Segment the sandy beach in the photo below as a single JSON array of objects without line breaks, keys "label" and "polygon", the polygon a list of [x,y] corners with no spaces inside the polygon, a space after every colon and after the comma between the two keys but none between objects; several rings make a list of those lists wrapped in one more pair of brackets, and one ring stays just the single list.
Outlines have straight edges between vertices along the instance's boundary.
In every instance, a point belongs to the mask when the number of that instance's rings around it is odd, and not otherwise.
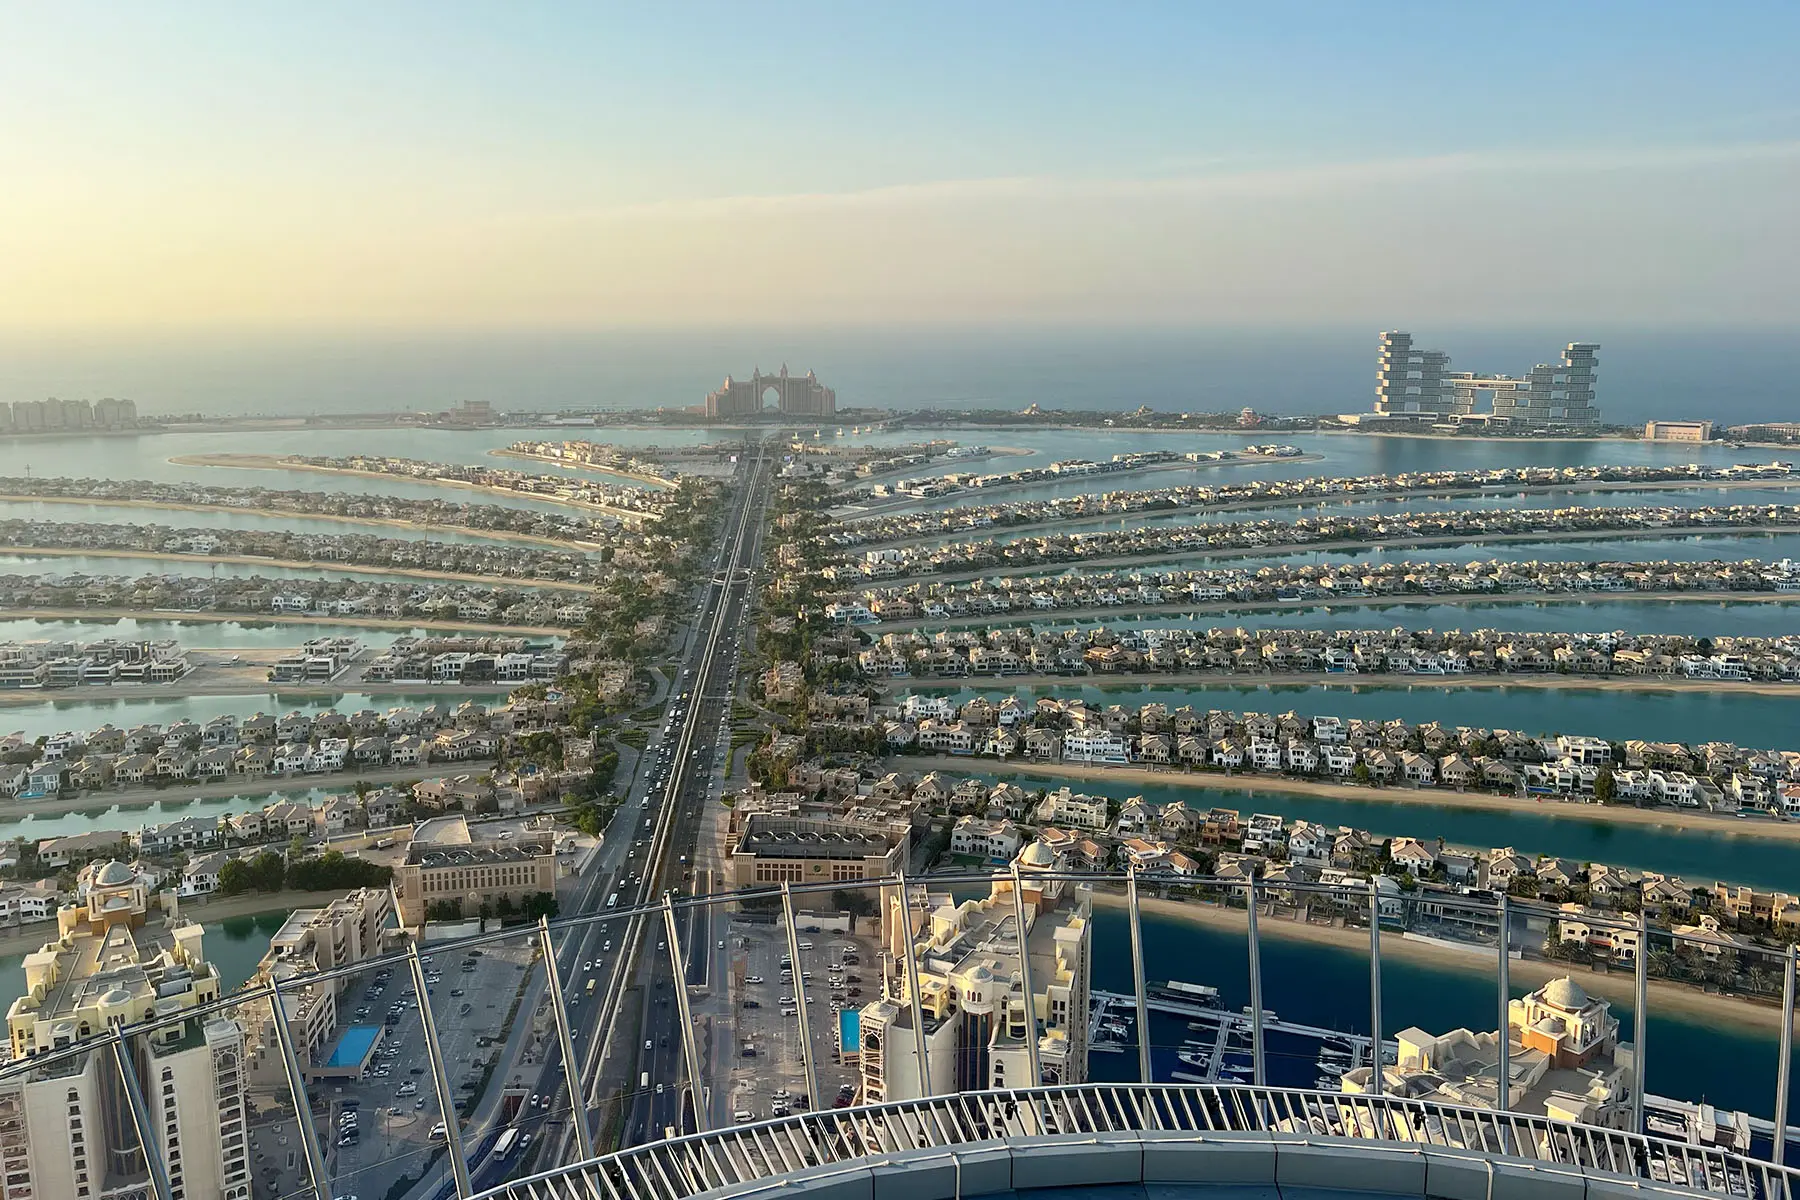
[{"label": "sandy beach", "polygon": [[1347,783],[1245,772],[1234,774],[1210,770],[1155,769],[933,756],[909,756],[887,760],[896,768],[919,771],[934,770],[960,775],[976,772],[1116,784],[1130,787],[1159,786],[1203,788],[1269,795],[1300,795],[1331,799],[1368,800],[1418,804],[1422,808],[1448,808],[1523,813],[1604,823],[1653,826],[1668,831],[1693,831],[1800,842],[1800,822],[1768,818],[1742,819],[1709,813],[1507,797],[1447,789],[1394,786],[1376,788]]},{"label": "sandy beach", "polygon": [[85,557],[190,561],[199,564],[223,563],[305,570],[324,570],[435,581],[465,583],[500,588],[510,587],[585,592],[591,592],[595,584],[560,580],[501,577],[418,568],[392,567],[331,561],[296,560],[232,554],[191,554],[163,551],[69,547],[0,546],[0,554],[27,556],[65,557]]},{"label": "sandy beach", "polygon": [[[1703,992],[1688,985],[1653,979],[1649,984],[1653,1012],[1672,1013],[1725,1025],[1746,1026],[1773,1033],[1780,1028],[1779,1005]],[[1587,991],[1627,1006],[1634,1000],[1635,982],[1630,971],[1604,972],[1574,964],[1515,958],[1510,963],[1509,979],[1516,991],[1566,975],[1576,978]],[[1384,931],[1381,942],[1382,956],[1495,978],[1497,951],[1477,946],[1465,951]],[[1265,915],[1259,920],[1259,935],[1368,952],[1368,930],[1316,925]],[[1242,911],[1203,903],[1168,900],[1139,895],[1141,911],[1245,935],[1247,919]],[[1123,907],[1124,897],[1119,893],[1096,889],[1094,896],[1096,906]],[[1497,1006],[1493,1021],[1485,1027],[1491,1030],[1498,1026]]]},{"label": "sandy beach", "polygon": [[1466,535],[1456,534],[1378,540],[1350,539],[1302,543],[1282,543],[1252,546],[1139,551],[1133,554],[1017,565],[1001,565],[981,570],[942,573],[918,572],[881,579],[881,586],[894,587],[915,580],[950,583],[1012,575],[1056,574],[1102,568],[1195,560],[1265,557],[1302,553],[1469,546],[1525,542],[1566,543],[1682,537],[1713,538],[1767,536],[1800,533],[1800,525],[1715,526],[1711,525],[1600,530],[1560,530]]},{"label": "sandy beach", "polygon": [[65,496],[41,496],[0,493],[0,502],[58,504],[82,507],[122,507],[154,511],[215,512],[231,512],[285,520],[339,522],[374,527],[412,530],[427,529],[465,535],[492,541],[532,545],[561,550],[573,548],[597,550],[604,548],[601,544],[570,539],[566,540],[537,535],[450,525],[422,526],[416,522],[400,519],[301,512],[290,510],[220,504],[185,503],[131,499],[100,499]]},{"label": "sandy beach", "polygon": [[574,500],[554,495],[530,493],[454,480],[423,476],[398,475],[347,468],[330,467],[288,461],[281,455],[221,453],[172,456],[168,461],[174,465],[303,472],[391,481],[400,481],[469,491],[512,499],[529,499],[566,508],[601,513],[629,523],[659,519],[660,514]]},{"label": "sandy beach", "polygon": [[[1163,462],[1151,463],[1099,476],[1068,476],[1072,479],[1114,480],[1132,475],[1175,470],[1189,471],[1275,464],[1290,464],[1323,461],[1323,456],[1315,454],[1284,456],[1258,455],[1239,452],[1234,458],[1222,460]],[[890,500],[844,505],[830,509],[828,515],[839,520],[883,515],[893,510],[917,506],[922,502],[914,497],[900,497]],[[980,496],[1000,495],[1010,491],[1056,484],[1064,480],[1053,478],[1020,481],[980,488]]]},{"label": "sandy beach", "polygon": [[1235,613],[1256,619],[1252,623],[1261,628],[1279,628],[1280,612],[1346,608],[1398,608],[1443,605],[1468,607],[1478,605],[1572,605],[1655,602],[1800,604],[1800,596],[1792,593],[1697,591],[1632,592],[1579,594],[1527,592],[1511,593],[1446,593],[1324,598],[1297,602],[1190,601],[1159,605],[1113,606],[1011,612],[935,618],[912,618],[866,624],[857,627],[873,635],[922,627],[946,628],[1067,623],[1073,620],[1103,617],[1118,618],[1160,614],[1190,615]]},{"label": "sandy beach", "polygon": [[1577,689],[1616,693],[1639,692],[1730,692],[1774,696],[1800,696],[1800,682],[1708,680],[1666,676],[1608,676],[1540,674],[1471,674],[1453,675],[1345,674],[1316,672],[1246,673],[1216,671],[1164,673],[1159,672],[1070,675],[1032,674],[945,679],[887,681],[905,691],[928,692],[970,688],[1004,696],[1020,688],[1057,688],[1098,687],[1102,689],[1175,686],[1202,689],[1210,687],[1308,686],[1349,689],[1392,688],[1484,688],[1550,690]]},{"label": "sandy beach", "polygon": [[542,455],[532,454],[507,448],[496,448],[488,451],[489,456],[522,460],[552,466],[566,470],[584,472],[637,482],[662,490],[675,486],[675,481],[648,473],[614,469]]},{"label": "sandy beach", "polygon": [[0,620],[18,619],[93,622],[133,619],[143,622],[230,623],[273,626],[296,624],[326,625],[401,630],[423,629],[446,632],[485,633],[565,637],[572,632],[566,627],[456,621],[426,618],[376,617],[358,614],[338,615],[150,609],[98,608],[0,608]]}]

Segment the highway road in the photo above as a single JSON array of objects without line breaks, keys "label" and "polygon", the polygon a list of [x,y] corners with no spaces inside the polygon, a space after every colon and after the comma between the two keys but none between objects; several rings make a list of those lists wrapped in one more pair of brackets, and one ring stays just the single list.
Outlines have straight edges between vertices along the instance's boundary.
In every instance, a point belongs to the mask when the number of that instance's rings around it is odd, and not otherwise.
[{"label": "highway road", "polygon": [[[606,844],[569,915],[602,915],[612,909],[649,903],[688,882],[709,781],[728,751],[730,707],[743,629],[748,614],[769,486],[768,460],[759,452],[740,461],[711,578],[697,596],[695,631],[679,661],[664,666],[671,682],[668,726],[655,731],[642,757],[634,784],[607,831]],[[570,1018],[587,1118],[598,1143],[608,1132],[595,1124],[607,1100],[624,1092],[628,1099],[622,1145],[660,1138],[666,1126],[680,1126],[686,1066],[663,921],[653,915],[643,921],[596,920],[577,931],[563,930],[557,959],[566,997],[575,1000]],[[551,1053],[543,1065],[538,1092],[553,1096],[552,1119],[566,1117],[570,1108],[559,1054]],[[689,943],[710,937],[709,921],[684,917],[681,935]],[[565,1123],[559,1135],[541,1139],[569,1153],[574,1133]],[[477,1185],[502,1178],[497,1166],[478,1172]],[[646,1072],[652,1085],[641,1097],[635,1094]]]}]

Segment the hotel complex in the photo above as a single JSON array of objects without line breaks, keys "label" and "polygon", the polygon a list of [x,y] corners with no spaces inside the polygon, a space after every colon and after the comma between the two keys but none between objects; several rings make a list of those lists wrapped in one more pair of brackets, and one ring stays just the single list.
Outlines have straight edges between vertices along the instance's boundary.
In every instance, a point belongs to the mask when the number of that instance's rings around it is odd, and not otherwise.
[{"label": "hotel complex", "polygon": [[777,374],[763,374],[758,367],[748,381],[727,376],[720,388],[706,396],[705,414],[708,419],[733,419],[763,414],[765,397],[772,392],[775,398],[774,411],[783,416],[830,417],[837,411],[835,390],[823,385],[810,370],[803,376],[791,375],[784,363]]},{"label": "hotel complex", "polygon": [[[1538,364],[1523,376],[1477,374],[1450,371],[1450,356],[1444,351],[1417,348],[1410,332],[1383,331],[1378,361],[1375,414],[1380,417],[1439,422],[1492,424],[1516,428],[1566,427],[1589,428],[1600,424],[1600,411],[1594,406],[1598,343],[1569,343],[1557,364]],[[1479,406],[1490,399],[1492,407],[1482,412]]]}]

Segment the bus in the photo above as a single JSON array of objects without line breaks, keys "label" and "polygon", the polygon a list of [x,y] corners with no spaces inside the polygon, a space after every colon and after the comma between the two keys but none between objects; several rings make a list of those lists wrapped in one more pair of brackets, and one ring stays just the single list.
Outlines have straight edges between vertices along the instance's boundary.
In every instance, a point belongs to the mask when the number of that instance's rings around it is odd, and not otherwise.
[{"label": "bus", "polygon": [[502,1132],[495,1146],[493,1153],[495,1161],[502,1162],[508,1161],[518,1148],[519,1129],[510,1127]]},{"label": "bus", "polygon": [[650,1073],[646,1071],[641,1074],[640,1083],[640,1091],[648,1091],[650,1086]]},{"label": "bus", "polygon": [[596,985],[596,980],[591,977],[587,980],[586,991],[590,996],[594,994]]}]

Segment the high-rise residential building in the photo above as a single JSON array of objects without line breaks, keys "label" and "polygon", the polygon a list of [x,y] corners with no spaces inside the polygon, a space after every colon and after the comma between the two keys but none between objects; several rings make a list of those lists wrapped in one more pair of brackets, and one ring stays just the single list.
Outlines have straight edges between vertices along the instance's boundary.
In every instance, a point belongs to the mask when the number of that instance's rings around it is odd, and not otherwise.
[{"label": "high-rise residential building", "polygon": [[[1443,351],[1418,349],[1407,332],[1382,332],[1379,352],[1375,412],[1381,416],[1443,421],[1491,421],[1511,427],[1591,427],[1600,424],[1600,413],[1594,404],[1598,343],[1569,343],[1557,364],[1537,364],[1524,376],[1449,371],[1450,357]],[[1491,411],[1482,409],[1491,398]]]},{"label": "high-rise residential building", "polygon": [[1386,415],[1413,414],[1442,417],[1452,412],[1468,410],[1452,392],[1445,378],[1451,358],[1444,351],[1418,349],[1410,332],[1384,331],[1380,336],[1377,378],[1376,412]]},{"label": "high-rise residential building", "polygon": [[134,401],[108,398],[95,402],[86,400],[64,401],[53,398],[45,401],[20,401],[14,404],[0,402],[0,432],[37,432],[78,431],[90,429],[129,429],[138,426]]},{"label": "high-rise residential building", "polygon": [[117,1026],[177,1018],[126,1043],[157,1158],[167,1167],[171,1195],[187,1200],[250,1200],[251,1182],[245,1105],[244,1034],[237,1022],[217,1017],[180,1017],[219,998],[219,972],[203,958],[201,926],[178,919],[152,924],[147,886],[132,869],[114,860],[94,872],[85,901],[58,910],[58,937],[24,959],[25,991],[8,1009],[7,1059],[15,1064],[87,1042],[82,1052],[7,1076],[0,1084],[0,1197],[40,1200],[151,1200],[155,1193],[126,1085],[103,1033]]},{"label": "high-rise residential building", "polygon": [[[1021,875],[1026,930],[1021,938],[1011,878],[997,877],[987,898],[956,902],[951,895],[890,888],[883,894],[883,936],[886,959],[883,997],[859,1011],[857,1048],[864,1097],[872,1101],[918,1098],[920,1077],[909,974],[903,962],[906,939],[914,944],[928,1077],[932,1094],[1046,1083],[1077,1084],[1087,1081],[1089,991],[1091,964],[1091,889]],[[1032,1079],[1029,1039],[1036,1039],[1042,1080]]]},{"label": "high-rise residential building", "polygon": [[1521,381],[1502,376],[1492,378],[1451,376],[1459,396],[1467,394],[1472,406],[1477,391],[1492,391],[1494,416],[1509,418],[1513,425],[1595,426],[1600,423],[1600,413],[1594,406],[1598,343],[1569,343],[1557,364],[1536,364]]}]

